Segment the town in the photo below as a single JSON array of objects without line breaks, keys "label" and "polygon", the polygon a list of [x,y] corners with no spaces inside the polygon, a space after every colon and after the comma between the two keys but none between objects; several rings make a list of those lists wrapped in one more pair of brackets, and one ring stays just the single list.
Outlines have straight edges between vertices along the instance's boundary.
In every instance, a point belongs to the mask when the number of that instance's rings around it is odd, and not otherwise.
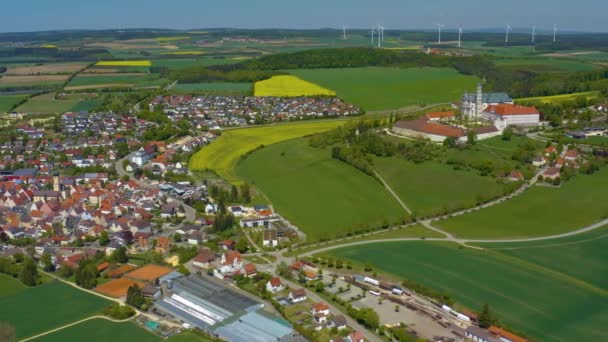
[{"label": "town", "polygon": [[[417,17],[439,22],[419,5],[406,26],[380,5],[380,23],[355,24],[351,12],[367,18],[369,5],[345,10],[334,4],[315,4],[345,15],[340,27],[316,29],[203,28],[221,19],[227,25],[250,27],[253,18],[291,18],[293,25],[318,26],[321,19],[279,3],[271,12],[268,4],[227,6],[230,16],[214,12],[225,4],[203,6],[187,0],[178,17],[164,5],[139,7],[125,3],[122,10],[151,28],[158,13],[171,25],[190,29],[140,29],[125,21],[118,29],[62,30],[59,12],[50,14],[15,3],[7,6],[32,11],[23,22],[0,25],[0,324],[0,341],[268,342],[396,342],[429,341],[459,342],[598,341],[607,336],[605,264],[608,192],[608,36],[591,20],[574,20],[581,30],[548,24],[545,6],[527,4],[539,27],[517,19],[500,30],[453,25],[453,12],[439,18],[446,23],[412,28]],[[509,9],[499,4],[474,9],[461,3],[480,27],[496,27],[495,14]],[[124,19],[87,4],[76,10],[80,18],[115,26]],[[31,31],[44,16],[55,31]],[[57,1],[56,11],[67,11],[65,0]]]}]

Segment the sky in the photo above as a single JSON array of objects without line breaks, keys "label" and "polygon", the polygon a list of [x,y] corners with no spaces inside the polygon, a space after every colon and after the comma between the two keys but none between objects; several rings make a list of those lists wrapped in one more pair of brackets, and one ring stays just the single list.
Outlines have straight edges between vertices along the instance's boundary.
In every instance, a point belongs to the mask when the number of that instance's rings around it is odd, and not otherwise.
[{"label": "sky", "polygon": [[374,24],[381,24],[389,29],[432,29],[437,22],[450,27],[462,26],[470,29],[504,27],[507,23],[514,27],[529,27],[534,24],[549,29],[555,24],[564,30],[608,32],[608,22],[605,18],[608,8],[608,0],[7,0],[2,6],[3,12],[0,16],[0,32],[13,32],[70,29],[168,28],[181,29],[206,28],[317,28],[334,27],[367,28]]}]

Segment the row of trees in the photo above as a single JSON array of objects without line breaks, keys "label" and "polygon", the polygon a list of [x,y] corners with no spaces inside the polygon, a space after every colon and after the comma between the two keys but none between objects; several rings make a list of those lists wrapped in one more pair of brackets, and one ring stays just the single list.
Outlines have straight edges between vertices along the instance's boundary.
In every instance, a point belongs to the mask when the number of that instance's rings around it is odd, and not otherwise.
[{"label": "row of trees", "polygon": [[27,286],[37,286],[39,278],[37,266],[32,258],[28,256],[24,256],[21,254],[16,254],[14,257],[14,261],[8,258],[0,258],[0,273],[6,274],[17,278],[24,284]]}]

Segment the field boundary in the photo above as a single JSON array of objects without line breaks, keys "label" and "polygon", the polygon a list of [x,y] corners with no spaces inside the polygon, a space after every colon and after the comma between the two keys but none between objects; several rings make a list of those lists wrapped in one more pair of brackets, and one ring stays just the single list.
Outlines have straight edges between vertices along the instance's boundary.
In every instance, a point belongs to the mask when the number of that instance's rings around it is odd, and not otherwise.
[{"label": "field boundary", "polygon": [[24,342],[36,339],[56,332],[64,329],[72,327],[90,320],[97,319],[104,319],[116,323],[120,323],[127,322],[138,316],[140,314],[138,313],[135,315],[126,319],[120,320],[111,318],[106,316],[98,315],[88,317],[59,327],[39,334],[19,340],[20,342]]}]

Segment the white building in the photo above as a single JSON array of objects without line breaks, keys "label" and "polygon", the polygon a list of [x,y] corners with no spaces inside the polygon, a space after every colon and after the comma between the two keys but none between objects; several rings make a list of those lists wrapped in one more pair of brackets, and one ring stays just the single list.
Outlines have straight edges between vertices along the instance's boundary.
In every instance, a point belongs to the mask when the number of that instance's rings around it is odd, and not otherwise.
[{"label": "white building", "polygon": [[531,127],[538,126],[540,122],[540,113],[535,107],[531,107],[508,104],[499,104],[497,105],[491,105],[486,108],[482,114],[483,118],[494,122],[495,126],[501,130],[509,126],[520,126]]},{"label": "white building", "polygon": [[505,93],[483,93],[482,84],[478,82],[476,93],[473,94],[465,93],[461,102],[461,109],[462,115],[471,118],[478,118],[482,113],[484,109],[491,105],[506,104],[513,104],[513,99],[509,97],[509,95]]}]

